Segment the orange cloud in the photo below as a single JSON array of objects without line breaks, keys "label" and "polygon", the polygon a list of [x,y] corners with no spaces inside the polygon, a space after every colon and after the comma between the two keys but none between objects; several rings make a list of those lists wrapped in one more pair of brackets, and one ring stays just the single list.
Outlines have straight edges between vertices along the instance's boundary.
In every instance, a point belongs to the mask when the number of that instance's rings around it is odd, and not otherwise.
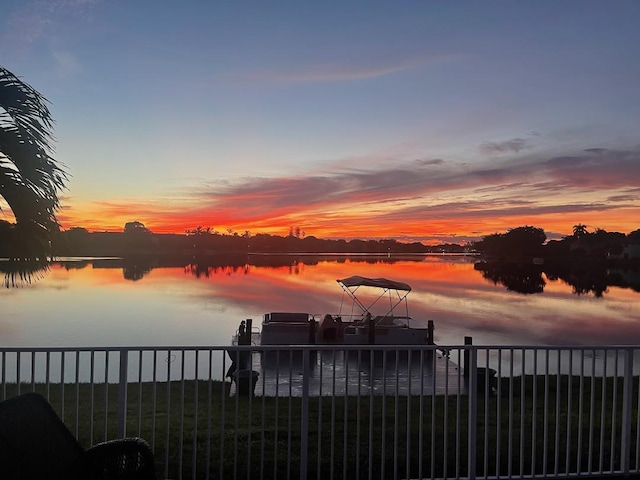
[{"label": "orange cloud", "polygon": [[121,230],[127,221],[139,220],[156,233],[181,232],[200,225],[218,230],[286,235],[292,226],[298,226],[309,235],[325,238],[393,238],[437,243],[445,241],[464,241],[527,224],[544,228],[550,236],[567,235],[576,223],[627,233],[640,227],[636,219],[640,218],[640,189],[636,186],[640,173],[640,148],[633,151],[589,149],[571,155],[542,158],[511,159],[489,165],[473,165],[443,160],[394,163],[390,167],[371,170],[346,168],[326,174],[277,178],[249,178],[237,183],[210,183],[181,192],[175,201],[135,201],[117,200],[74,207],[72,198],[59,217],[65,227],[82,226],[91,230]]}]

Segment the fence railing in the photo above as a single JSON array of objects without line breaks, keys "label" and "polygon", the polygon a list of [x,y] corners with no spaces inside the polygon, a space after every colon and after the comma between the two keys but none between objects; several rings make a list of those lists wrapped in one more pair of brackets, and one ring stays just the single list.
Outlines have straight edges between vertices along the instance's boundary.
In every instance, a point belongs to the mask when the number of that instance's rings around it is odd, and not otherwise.
[{"label": "fence railing", "polygon": [[318,345],[287,347],[246,346],[234,347],[22,348],[0,348],[1,399],[32,391],[42,392],[84,446],[123,436],[142,436],[153,446],[160,478],[330,478],[509,478],[628,474],[640,472],[640,363],[639,346],[602,347],[461,346],[387,347],[378,345],[355,347]]}]

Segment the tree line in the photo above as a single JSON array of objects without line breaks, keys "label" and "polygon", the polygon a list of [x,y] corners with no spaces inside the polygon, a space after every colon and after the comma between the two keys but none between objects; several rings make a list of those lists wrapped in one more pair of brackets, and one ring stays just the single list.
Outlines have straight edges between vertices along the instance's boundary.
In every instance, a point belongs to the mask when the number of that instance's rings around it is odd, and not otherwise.
[{"label": "tree line", "polygon": [[640,261],[640,228],[627,234],[616,232],[608,232],[600,227],[591,231],[583,224],[573,225],[572,234],[558,240],[547,240],[547,236],[543,229],[531,226],[523,226],[511,229],[504,233],[494,233],[473,244],[473,249],[484,255],[486,259],[507,262],[528,262],[534,259],[540,259],[545,262],[567,262],[575,260],[592,262],[619,261]]},{"label": "tree line", "polygon": [[[123,232],[90,232],[81,227],[75,227],[58,233],[52,240],[51,254],[55,256],[112,256],[145,255],[185,255],[202,257],[223,254],[244,254],[251,253],[272,254],[295,253],[347,253],[379,255],[392,254],[469,253],[469,245],[447,244],[428,246],[420,242],[403,243],[393,239],[351,239],[321,239],[311,235],[304,234],[297,228],[290,229],[289,234],[284,236],[261,233],[253,234],[247,230],[241,233],[230,230],[224,233],[199,226],[188,230],[183,234],[165,234],[153,233],[140,222],[126,222]],[[0,256],[6,256],[7,244],[2,242],[2,225],[0,221]]]},{"label": "tree line", "polygon": [[[559,240],[548,240],[544,230],[533,226],[523,226],[485,236],[479,241],[463,244],[449,243],[438,245],[426,245],[420,242],[403,243],[393,239],[324,239],[302,234],[300,228],[291,228],[288,235],[283,236],[261,233],[253,234],[247,230],[241,233],[230,230],[224,233],[199,226],[188,230],[183,234],[155,234],[138,221],[126,222],[122,232],[90,232],[81,226],[58,232],[52,237],[50,255],[55,256],[122,256],[146,254],[203,256],[221,254],[236,254],[257,253],[268,254],[291,253],[347,253],[381,255],[385,254],[476,253],[489,260],[530,263],[534,258],[544,258],[546,262],[585,259],[590,261],[621,260],[631,260],[636,256],[640,256],[640,243],[640,229],[627,234],[597,229],[591,231],[581,223],[573,227],[573,233]],[[0,257],[11,257],[12,249],[9,232],[12,225],[0,220]],[[629,250],[629,245],[637,248]]]}]

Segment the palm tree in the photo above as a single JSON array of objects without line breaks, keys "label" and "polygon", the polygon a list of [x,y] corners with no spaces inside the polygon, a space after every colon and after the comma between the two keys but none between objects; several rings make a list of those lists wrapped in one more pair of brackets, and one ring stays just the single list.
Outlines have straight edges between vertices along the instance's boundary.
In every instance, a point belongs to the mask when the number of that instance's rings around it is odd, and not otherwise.
[{"label": "palm tree", "polygon": [[587,231],[587,226],[579,223],[573,226],[573,236],[577,239],[579,239],[589,234],[588,229]]},{"label": "palm tree", "polygon": [[13,246],[11,254],[14,258],[47,258],[51,236],[60,229],[55,213],[60,207],[58,193],[64,188],[68,178],[65,169],[51,156],[53,139],[52,131],[53,121],[45,99],[40,93],[0,65],[0,195],[12,211],[16,224],[12,226],[10,242]]}]

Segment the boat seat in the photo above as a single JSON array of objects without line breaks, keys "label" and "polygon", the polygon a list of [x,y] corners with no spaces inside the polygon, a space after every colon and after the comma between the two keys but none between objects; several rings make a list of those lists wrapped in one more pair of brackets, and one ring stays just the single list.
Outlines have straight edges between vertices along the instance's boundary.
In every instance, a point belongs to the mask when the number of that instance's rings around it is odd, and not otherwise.
[{"label": "boat seat", "polygon": [[374,320],[375,320],[376,325],[395,326],[394,317],[390,316],[376,316]]},{"label": "boat seat", "polygon": [[309,322],[309,313],[291,312],[272,312],[264,315],[264,323],[277,322]]}]

